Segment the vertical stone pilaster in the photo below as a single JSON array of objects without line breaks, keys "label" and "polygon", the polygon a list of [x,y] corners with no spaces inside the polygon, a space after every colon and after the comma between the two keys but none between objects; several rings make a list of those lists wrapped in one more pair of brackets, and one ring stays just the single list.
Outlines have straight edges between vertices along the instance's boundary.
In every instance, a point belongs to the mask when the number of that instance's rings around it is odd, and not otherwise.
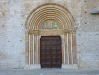
[{"label": "vertical stone pilaster", "polygon": [[36,36],[34,34],[34,66],[36,63]]},{"label": "vertical stone pilaster", "polygon": [[31,45],[30,52],[30,64],[33,64],[33,34],[31,34],[30,37],[30,47]]},{"label": "vertical stone pilaster", "polygon": [[60,36],[62,40],[62,64],[64,64],[64,40],[63,35],[60,35]]},{"label": "vertical stone pilaster", "polygon": [[69,46],[68,40],[69,36],[68,32],[66,35],[66,64],[69,64],[69,50],[68,52],[69,48],[68,46]]},{"label": "vertical stone pilaster", "polygon": [[72,44],[73,48],[73,64],[77,64],[77,60],[76,51],[76,35],[77,34],[73,33],[73,38],[72,36],[73,42]]},{"label": "vertical stone pilaster", "polygon": [[34,36],[34,65],[37,65],[39,61],[38,59],[39,55],[38,53],[39,53],[38,43],[39,45],[38,37],[38,33],[39,31],[38,30],[34,30],[33,32]]},{"label": "vertical stone pilaster", "polygon": [[[75,54],[76,48],[75,44],[76,40],[75,41],[76,37],[74,37],[74,33],[72,32],[65,32],[64,34],[64,38],[65,44],[64,42],[65,46],[65,60],[66,60],[65,64],[74,64],[76,57],[76,52]],[[75,57],[75,58],[74,59],[74,57]]]},{"label": "vertical stone pilaster", "polygon": [[63,36],[64,42],[64,65],[66,62],[66,48],[65,44],[66,38],[65,40],[65,35],[63,35],[64,37]]},{"label": "vertical stone pilaster", "polygon": [[36,36],[37,40],[36,39],[37,43],[37,47],[36,45],[37,49],[36,51],[37,55],[36,58],[37,56],[37,65],[38,63],[38,35]]},{"label": "vertical stone pilaster", "polygon": [[35,41],[34,36],[33,34],[33,42],[32,40],[33,44],[33,66],[34,64],[34,46],[35,48],[34,43],[34,39]]},{"label": "vertical stone pilaster", "polygon": [[26,52],[25,53],[26,55],[25,54],[26,60],[26,64],[29,64],[28,59],[29,61],[28,57],[29,57],[28,53],[29,54],[28,50],[29,46],[29,42],[28,44],[29,39],[28,36],[29,36],[28,31],[24,32],[26,33],[25,38],[26,36],[25,41],[26,39],[25,46],[26,51],[25,49]]},{"label": "vertical stone pilaster", "polygon": [[40,64],[40,40],[41,36],[38,36],[38,64]]},{"label": "vertical stone pilaster", "polygon": [[30,33],[29,35],[29,42],[28,46],[29,45],[28,51],[29,53],[28,52],[29,58],[29,60],[28,61],[30,66]]},{"label": "vertical stone pilaster", "polygon": [[68,35],[68,47],[69,59],[69,64],[71,64],[71,41],[70,32]]}]

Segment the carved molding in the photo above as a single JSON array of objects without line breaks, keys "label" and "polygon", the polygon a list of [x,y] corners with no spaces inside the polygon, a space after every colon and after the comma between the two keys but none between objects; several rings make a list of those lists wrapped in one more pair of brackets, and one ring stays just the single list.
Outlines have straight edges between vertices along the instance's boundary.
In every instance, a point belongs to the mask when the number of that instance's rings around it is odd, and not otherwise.
[{"label": "carved molding", "polygon": [[[37,55],[37,52],[39,56],[40,54],[39,55],[40,51],[40,38],[42,36],[61,36],[63,43],[62,44],[62,56],[63,58],[65,54],[63,53],[67,52],[65,50],[65,45],[67,46],[66,48],[68,48],[68,53],[66,55],[70,55],[68,57],[71,55],[68,54],[72,53],[70,52],[72,48],[74,53],[72,54],[75,54],[73,58],[75,58],[72,60],[74,60],[74,64],[78,63],[76,61],[75,63],[76,59],[76,35],[74,33],[76,32],[75,23],[74,19],[71,14],[67,9],[60,5],[52,3],[47,3],[49,4],[45,4],[38,7],[31,12],[27,19],[25,27],[26,27],[26,62],[27,64],[31,64],[31,61],[28,60],[31,60],[29,56],[30,55],[31,55],[29,51],[31,51],[32,48],[35,54],[36,53]],[[60,25],[60,29],[44,30],[40,30],[41,26],[46,20],[53,20],[57,21]],[[37,61],[35,59],[39,57],[32,57],[34,58],[33,60],[34,64],[41,62],[39,61],[41,60]],[[36,52],[35,50],[37,49],[38,50],[39,48],[39,51]],[[73,43],[72,45],[68,45],[71,43]],[[67,43],[66,43],[63,41],[67,41]],[[62,59],[63,61],[64,63],[64,58]],[[52,12],[56,12],[56,14],[54,13]],[[71,40],[74,42],[69,41]],[[71,34],[72,32],[74,34]],[[52,0],[48,0],[50,1]],[[68,34],[69,32],[70,34]]]},{"label": "carved molding", "polygon": [[38,35],[39,34],[39,30],[29,30],[29,34]]},{"label": "carved molding", "polygon": [[[44,4],[36,8],[32,11],[28,17],[25,25],[26,29],[40,29],[42,24],[47,20],[53,20],[57,21],[60,26],[60,29],[62,29],[70,27],[75,27],[75,23],[74,19],[72,15],[69,11],[67,11],[69,10],[64,7],[58,4],[52,3],[48,3]],[[52,0],[48,0],[50,1]]]},{"label": "carved molding", "polygon": [[28,32],[29,34],[38,35],[44,35],[42,34],[46,35],[44,34],[49,35],[60,35],[65,34],[66,36],[67,33],[71,33],[75,34],[76,32],[76,28],[67,28],[69,29],[65,29],[61,30],[62,29],[54,30],[29,30]]},{"label": "carved molding", "polygon": [[76,28],[67,28],[69,29],[64,29],[63,32],[64,34],[71,33],[76,33]]}]

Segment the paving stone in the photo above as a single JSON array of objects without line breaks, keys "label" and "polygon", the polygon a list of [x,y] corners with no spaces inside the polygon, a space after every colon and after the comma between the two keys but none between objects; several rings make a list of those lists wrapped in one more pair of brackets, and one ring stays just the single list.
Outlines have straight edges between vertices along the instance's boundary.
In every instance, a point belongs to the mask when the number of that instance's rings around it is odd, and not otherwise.
[{"label": "paving stone", "polygon": [[33,70],[29,69],[31,70],[17,69],[10,69],[6,70],[0,70],[0,75],[99,75],[99,70],[87,70],[75,69],[77,70],[69,69],[37,69]]}]

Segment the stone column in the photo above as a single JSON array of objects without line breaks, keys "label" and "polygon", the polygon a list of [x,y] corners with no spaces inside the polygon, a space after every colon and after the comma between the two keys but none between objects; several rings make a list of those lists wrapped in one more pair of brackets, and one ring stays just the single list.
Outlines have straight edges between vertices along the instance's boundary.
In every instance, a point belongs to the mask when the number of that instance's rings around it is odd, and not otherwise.
[{"label": "stone column", "polygon": [[62,64],[64,64],[64,36],[62,35],[60,35],[62,40]]},{"label": "stone column", "polygon": [[69,44],[68,42],[70,41],[68,41],[69,37],[69,33],[66,31],[64,31],[64,40],[65,52],[65,64],[69,64],[69,50],[68,52],[69,48],[69,46],[68,48]]},{"label": "stone column", "polygon": [[72,45],[73,51],[73,64],[77,64],[77,57],[76,53],[77,55],[76,50],[76,34],[74,32],[72,37],[73,41]]},{"label": "stone column", "polygon": [[71,30],[63,30],[64,38],[64,65],[63,63],[62,68],[75,68],[76,69],[77,68],[76,55],[76,34],[74,34],[75,32],[74,31],[70,29]]},{"label": "stone column", "polygon": [[32,68],[40,68],[39,59],[39,40],[38,35],[39,31],[38,30],[34,30],[33,32],[34,36],[34,67]]},{"label": "stone column", "polygon": [[38,64],[40,64],[40,40],[41,36],[38,36]]},{"label": "stone column", "polygon": [[39,56],[38,52],[39,54],[38,45],[38,30],[31,30],[27,33],[26,40],[26,59],[27,63],[26,61],[27,66],[26,64],[25,69],[35,69],[40,68],[40,67],[38,60]]},{"label": "stone column", "polygon": [[28,53],[29,54],[28,50],[28,46],[29,38],[28,39],[29,35],[27,30],[25,33],[26,33],[25,38],[26,42],[25,40],[25,47],[26,51],[25,49],[26,53],[25,51],[26,55],[26,64],[29,64],[28,59],[29,61],[28,57],[29,57]]}]

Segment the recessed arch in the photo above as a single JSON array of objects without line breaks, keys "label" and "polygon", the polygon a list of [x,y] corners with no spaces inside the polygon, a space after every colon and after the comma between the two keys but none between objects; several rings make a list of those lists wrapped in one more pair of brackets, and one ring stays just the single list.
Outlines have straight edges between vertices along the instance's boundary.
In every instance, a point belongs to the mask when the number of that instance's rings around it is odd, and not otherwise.
[{"label": "recessed arch", "polygon": [[61,29],[60,25],[57,21],[53,20],[47,20],[45,21],[44,21],[42,25],[41,24],[40,29],[44,30],[45,29],[50,30],[57,29]]},{"label": "recessed arch", "polygon": [[[35,69],[35,65],[39,67],[40,69],[40,38],[43,36],[60,36],[62,40],[62,65],[65,65],[65,68],[67,64],[72,66],[76,64],[77,64],[76,53],[76,33],[75,35],[76,29],[75,22],[73,17],[69,11],[64,7],[58,4],[52,3],[46,3],[48,4],[44,4],[36,8],[31,12],[27,18],[25,25],[26,29],[26,64],[30,66],[28,67],[32,67],[30,65],[34,66]],[[52,28],[51,30],[45,29],[41,29],[42,24],[47,21],[49,20],[56,21],[59,25],[60,28]]]},{"label": "recessed arch", "polygon": [[61,25],[62,29],[73,28],[75,28],[75,23],[73,17],[69,11],[67,9],[60,5],[52,3],[47,3],[49,4],[45,4],[38,7],[32,11],[28,17],[25,25],[27,26],[25,26],[27,30],[30,29],[39,29],[39,28],[42,23],[43,22],[48,19],[53,19],[60,23],[61,23],[62,27]]}]

